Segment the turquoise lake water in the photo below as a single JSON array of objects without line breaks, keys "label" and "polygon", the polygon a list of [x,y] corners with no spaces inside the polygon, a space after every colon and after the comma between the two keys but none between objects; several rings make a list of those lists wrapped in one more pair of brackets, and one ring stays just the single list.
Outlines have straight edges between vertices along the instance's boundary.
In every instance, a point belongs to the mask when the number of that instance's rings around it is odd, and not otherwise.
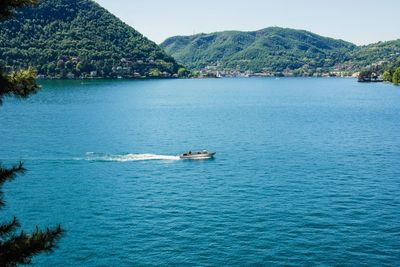
[{"label": "turquoise lake water", "polygon": [[[249,265],[400,266],[400,88],[387,84],[360,84],[352,79],[320,78],[295,78],[269,79],[251,78],[247,79],[161,80],[147,81],[62,81],[43,82],[43,90],[27,100],[6,99],[0,110],[0,158],[4,165],[24,160],[29,172],[4,186],[7,207],[2,212],[2,218],[7,219],[14,215],[20,219],[25,230],[33,230],[35,225],[44,226],[60,223],[68,231],[53,254],[36,257],[33,266],[99,266],[198,265],[202,266]],[[217,152],[215,160],[192,161],[178,160],[176,154],[189,150],[206,149]]]}]

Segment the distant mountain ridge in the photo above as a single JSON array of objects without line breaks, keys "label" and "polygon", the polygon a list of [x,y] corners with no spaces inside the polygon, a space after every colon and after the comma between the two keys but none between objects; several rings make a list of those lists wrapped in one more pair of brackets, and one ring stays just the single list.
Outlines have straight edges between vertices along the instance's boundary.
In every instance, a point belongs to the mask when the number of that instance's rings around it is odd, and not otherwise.
[{"label": "distant mountain ridge", "polygon": [[178,70],[181,66],[154,43],[91,0],[42,0],[37,7],[23,9],[17,13],[15,19],[0,23],[0,63],[10,69],[15,69],[32,65],[38,70],[39,74],[57,78],[74,77],[116,77],[120,76],[127,77],[169,77],[177,74]]},{"label": "distant mountain ridge", "polygon": [[321,36],[307,31],[276,27],[272,27],[261,30],[248,32],[228,31],[188,36],[177,36],[169,38],[160,45],[167,53],[175,58],[178,62],[187,66],[193,70],[198,70],[208,66],[213,66],[220,70],[228,69],[258,72],[264,70],[275,72],[282,72],[288,69],[296,71],[297,74],[310,73],[317,71],[342,70],[353,71],[363,67],[383,61],[392,60],[400,50],[400,40],[360,47],[345,41]]},{"label": "distant mountain ridge", "polygon": [[18,11],[14,19],[0,23],[0,66],[9,70],[25,68],[31,65],[37,69],[40,76],[54,78],[101,77],[110,78],[124,77],[129,78],[162,77],[179,77],[189,75],[182,65],[194,70],[199,70],[208,66],[215,70],[225,70],[280,73],[288,72],[297,75],[310,75],[332,71],[344,71],[353,72],[369,67],[384,66],[399,59],[400,51],[400,40],[379,43],[366,46],[357,46],[349,42],[321,36],[307,31],[273,27],[251,32],[229,31],[189,36],[178,36],[169,38],[161,44],[162,49],[154,43],[110,13],[92,0],[41,0],[39,6]]}]

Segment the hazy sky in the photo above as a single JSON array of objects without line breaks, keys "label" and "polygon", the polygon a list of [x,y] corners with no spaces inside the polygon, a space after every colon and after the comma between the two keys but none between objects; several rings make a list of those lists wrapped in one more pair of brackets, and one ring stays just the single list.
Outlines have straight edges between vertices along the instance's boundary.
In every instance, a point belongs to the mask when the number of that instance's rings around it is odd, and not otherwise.
[{"label": "hazy sky", "polygon": [[226,30],[256,30],[272,26],[277,26],[308,30],[326,36],[345,40],[360,44],[367,44],[379,41],[400,39],[400,0],[289,0],[200,0],[194,1],[186,0],[96,0],[97,2],[150,39],[158,43],[162,42],[168,37],[179,35],[190,35],[194,33],[221,31]]}]

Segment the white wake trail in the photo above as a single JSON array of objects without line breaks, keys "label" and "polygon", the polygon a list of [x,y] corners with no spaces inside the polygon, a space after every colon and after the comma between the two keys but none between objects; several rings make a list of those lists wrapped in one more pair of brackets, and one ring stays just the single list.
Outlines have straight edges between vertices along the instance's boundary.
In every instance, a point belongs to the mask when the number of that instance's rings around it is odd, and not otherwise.
[{"label": "white wake trail", "polygon": [[104,154],[100,153],[88,152],[86,155],[85,160],[92,161],[99,161],[120,162],[137,161],[158,160],[180,160],[179,156],[164,155],[150,154],[115,154],[117,155],[109,154]]}]

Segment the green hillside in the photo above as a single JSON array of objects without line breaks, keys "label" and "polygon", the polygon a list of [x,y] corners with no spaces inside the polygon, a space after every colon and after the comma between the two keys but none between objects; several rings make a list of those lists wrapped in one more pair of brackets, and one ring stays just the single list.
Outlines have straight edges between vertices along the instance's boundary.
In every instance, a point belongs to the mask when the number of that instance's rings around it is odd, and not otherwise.
[{"label": "green hillside", "polygon": [[159,76],[169,77],[177,73],[180,66],[176,62],[154,43],[101,7],[92,0],[42,0],[38,7],[25,9],[17,13],[15,19],[1,23],[0,32],[0,63],[10,69],[26,68],[28,64],[34,66],[40,74],[56,78],[71,77],[86,77],[90,76],[105,77],[115,77],[119,76],[132,77]]},{"label": "green hillside", "polygon": [[375,68],[377,65],[379,69],[383,66],[393,63],[400,60],[400,39],[392,41],[381,42],[365,46],[361,46],[350,54],[350,60],[346,64],[349,68],[356,69],[371,68]]},{"label": "green hillside", "polygon": [[218,66],[219,69],[228,69],[251,70],[257,72],[265,69],[271,71],[282,71],[288,68],[293,70],[300,69],[308,70],[313,69],[329,69],[341,62],[349,60],[349,53],[356,50],[357,46],[348,42],[324,37],[306,31],[274,27],[251,32],[230,31],[207,34],[201,34],[190,36],[179,36],[170,38],[161,44],[161,47],[169,54],[173,56],[176,60],[192,69],[199,69],[209,65]]}]

